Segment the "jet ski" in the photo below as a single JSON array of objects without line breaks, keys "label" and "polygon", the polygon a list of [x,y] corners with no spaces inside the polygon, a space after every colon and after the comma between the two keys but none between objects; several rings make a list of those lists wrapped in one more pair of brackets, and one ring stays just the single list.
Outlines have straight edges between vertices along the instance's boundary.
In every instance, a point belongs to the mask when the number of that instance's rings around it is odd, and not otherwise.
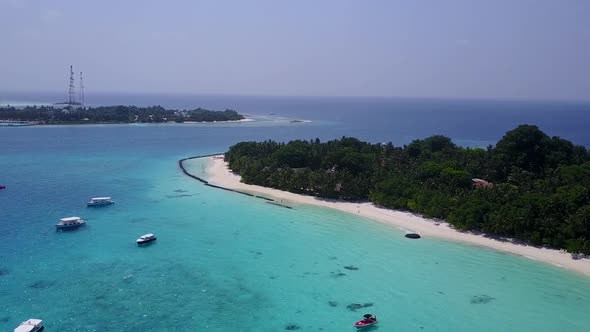
[{"label": "jet ski", "polygon": [[378,322],[377,318],[371,314],[365,314],[363,317],[365,318],[361,320],[356,322],[354,325],[357,329],[359,329],[371,326],[377,324]]}]

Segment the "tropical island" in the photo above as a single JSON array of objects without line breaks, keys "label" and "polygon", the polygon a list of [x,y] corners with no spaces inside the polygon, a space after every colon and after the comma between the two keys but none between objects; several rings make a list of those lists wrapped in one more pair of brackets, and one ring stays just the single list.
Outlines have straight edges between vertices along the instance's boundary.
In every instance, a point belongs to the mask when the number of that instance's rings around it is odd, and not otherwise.
[{"label": "tropical island", "polygon": [[[373,144],[346,137],[323,143],[318,140],[281,143],[272,141],[258,142],[242,142],[232,146],[224,156],[229,168],[241,177],[241,181],[249,185],[258,185],[311,196],[357,202],[369,200],[374,206],[417,213],[430,218],[444,219],[454,228],[501,240],[509,239],[539,247],[563,249],[573,253],[590,254],[590,155],[586,148],[557,137],[549,137],[534,125],[522,125],[505,134],[498,143],[485,149],[459,147],[445,136],[434,136],[399,147],[390,144]],[[559,264],[563,262],[561,258],[552,262]]]},{"label": "tropical island", "polygon": [[178,123],[191,122],[206,122],[239,121],[246,118],[234,110],[228,109],[224,111],[215,111],[199,108],[191,110],[171,110],[158,106],[142,107],[117,105],[115,106],[89,107],[72,107],[60,108],[48,106],[7,107],[0,107],[0,121],[18,121],[39,124],[89,124],[130,123],[157,123],[174,122]]}]

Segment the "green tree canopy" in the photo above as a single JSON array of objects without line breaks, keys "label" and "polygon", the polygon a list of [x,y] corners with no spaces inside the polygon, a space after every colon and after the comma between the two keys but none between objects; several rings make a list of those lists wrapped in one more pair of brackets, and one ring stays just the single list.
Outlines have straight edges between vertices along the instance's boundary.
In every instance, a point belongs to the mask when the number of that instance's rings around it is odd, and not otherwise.
[{"label": "green tree canopy", "polygon": [[459,148],[449,138],[439,135],[420,140],[416,140],[404,147],[396,147],[392,144],[373,144],[347,137],[322,143],[318,140],[279,143],[271,141],[238,143],[230,148],[226,156],[232,170],[239,172],[245,182],[316,196],[349,200],[370,199],[375,205],[420,213],[430,217],[445,218],[458,229],[482,232],[492,235],[519,239],[534,244],[590,253],[590,158],[586,149],[558,137],[551,138],[535,126],[523,125],[508,132],[497,144],[486,149]]}]

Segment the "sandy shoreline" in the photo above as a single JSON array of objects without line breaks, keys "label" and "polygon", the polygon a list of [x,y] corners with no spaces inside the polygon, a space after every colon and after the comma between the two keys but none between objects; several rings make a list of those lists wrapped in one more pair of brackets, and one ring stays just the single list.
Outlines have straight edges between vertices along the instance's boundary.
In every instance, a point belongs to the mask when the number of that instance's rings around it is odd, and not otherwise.
[{"label": "sandy shoreline", "polygon": [[426,237],[431,236],[494,249],[500,251],[514,254],[574,271],[590,276],[590,259],[573,260],[569,254],[552,249],[540,248],[496,240],[473,234],[458,232],[445,223],[441,223],[438,226],[431,220],[405,212],[379,208],[368,202],[358,203],[328,200],[296,194],[275,189],[241,183],[240,176],[232,173],[228,168],[222,157],[218,156],[207,157],[207,180],[212,184],[241,191],[258,194],[281,200],[287,204],[307,204],[331,208],[379,221],[402,229],[414,231]]},{"label": "sandy shoreline", "polygon": [[[172,125],[195,124],[215,124],[236,123],[240,123],[253,122],[257,120],[250,118],[245,118],[238,120],[216,121],[191,121],[177,122],[171,121],[155,123],[129,122],[83,122],[61,123],[40,123],[35,121],[5,120],[0,120],[0,126],[5,127],[14,127],[37,126],[41,127],[46,126],[86,126],[101,125],[99,126],[108,125]],[[1,125],[4,123],[21,123],[23,124],[11,125]]]},{"label": "sandy shoreline", "polygon": [[255,120],[251,118],[243,118],[245,119],[236,120],[216,121],[185,121],[179,124],[199,124],[218,123],[237,123],[250,122],[254,122]]}]

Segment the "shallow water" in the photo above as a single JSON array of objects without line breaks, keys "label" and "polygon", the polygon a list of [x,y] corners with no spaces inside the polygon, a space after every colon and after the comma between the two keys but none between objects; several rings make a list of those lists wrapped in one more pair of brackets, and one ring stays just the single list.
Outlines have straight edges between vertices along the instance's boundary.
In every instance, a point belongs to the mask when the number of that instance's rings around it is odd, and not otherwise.
[{"label": "shallow water", "polygon": [[[292,210],[268,204],[263,200],[210,188],[184,176],[177,167],[178,158],[223,151],[230,145],[243,139],[285,138],[303,134],[330,133],[330,125],[292,125],[288,123],[258,126],[98,126],[5,128],[0,131],[0,182],[8,187],[0,193],[0,330],[10,330],[29,317],[43,318],[48,331],[167,331],[280,331],[290,327],[306,331],[347,331],[367,311],[379,315],[379,331],[588,331],[590,300],[590,278],[519,257],[435,239],[409,240],[397,229],[352,215],[315,207],[297,206]],[[76,214],[88,219],[88,226],[72,232],[55,232],[53,225],[58,218]],[[91,196],[113,196],[117,204],[102,208],[86,208],[85,203]],[[159,237],[154,244],[138,249],[134,239],[151,231]]]}]

